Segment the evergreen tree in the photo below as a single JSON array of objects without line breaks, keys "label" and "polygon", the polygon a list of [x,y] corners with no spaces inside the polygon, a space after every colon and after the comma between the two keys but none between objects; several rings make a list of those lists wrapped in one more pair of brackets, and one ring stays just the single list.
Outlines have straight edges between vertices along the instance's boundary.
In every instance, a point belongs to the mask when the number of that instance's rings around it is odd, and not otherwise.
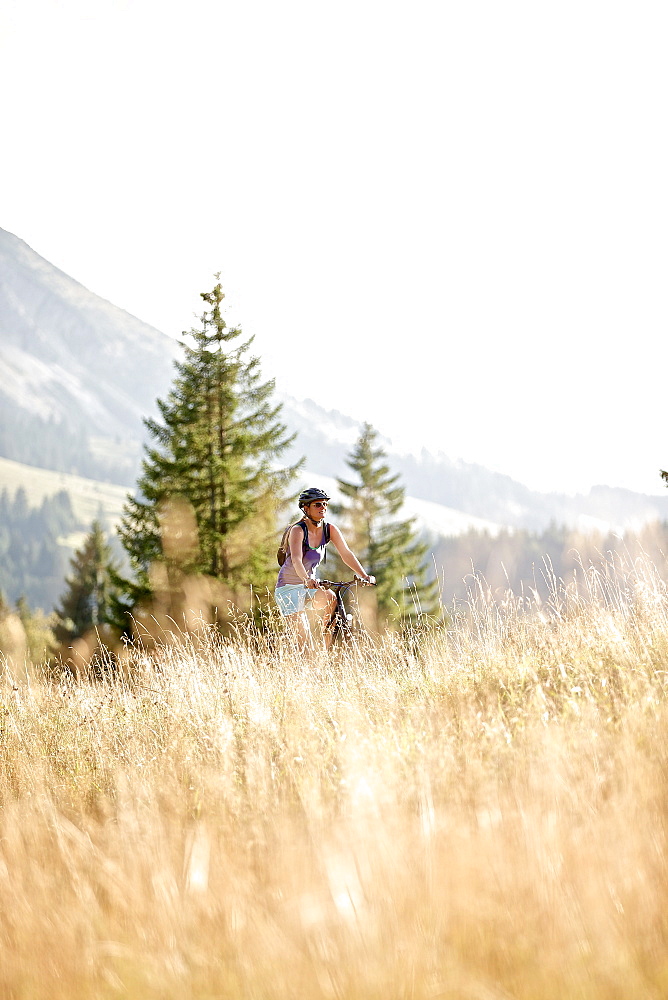
[{"label": "evergreen tree", "polygon": [[56,610],[56,620],[54,631],[57,641],[64,645],[92,630],[97,630],[104,639],[109,631],[107,624],[111,619],[112,603],[114,596],[114,581],[113,576],[116,571],[110,547],[100,523],[94,520],[89,533],[70,561],[71,573],[66,579],[66,589]]},{"label": "evergreen tree", "polygon": [[11,510],[12,517],[16,520],[28,520],[30,511],[28,500],[27,492],[24,486],[19,486],[15,494]]},{"label": "evergreen tree", "polygon": [[404,502],[405,490],[399,483],[399,474],[392,475],[383,449],[377,445],[377,432],[367,422],[346,463],[356,476],[354,483],[339,478],[338,485],[344,499],[338,509],[343,516],[347,540],[362,562],[377,578],[376,597],[380,624],[412,620],[422,614],[435,614],[438,610],[436,581],[427,582],[427,544],[420,540],[414,526],[414,519],[396,520]]},{"label": "evergreen tree", "polygon": [[275,464],[294,439],[279,418],[281,406],[272,402],[274,381],[262,382],[259,359],[249,354],[252,338],[243,341],[239,327],[228,328],[221,311],[224,295],[218,282],[211,292],[201,294],[206,306],[198,328],[185,333],[184,360],[175,363],[176,376],[167,400],[157,400],[161,420],[145,420],[154,443],[147,448],[137,496],[128,499],[119,533],[137,578],[133,584],[126,583],[125,610],[163,594],[163,607],[175,614],[183,604],[183,589],[192,580],[222,581],[227,598],[240,607],[247,607],[251,585],[259,593],[272,584],[275,572],[276,520],[285,492],[300,465],[278,470]]}]

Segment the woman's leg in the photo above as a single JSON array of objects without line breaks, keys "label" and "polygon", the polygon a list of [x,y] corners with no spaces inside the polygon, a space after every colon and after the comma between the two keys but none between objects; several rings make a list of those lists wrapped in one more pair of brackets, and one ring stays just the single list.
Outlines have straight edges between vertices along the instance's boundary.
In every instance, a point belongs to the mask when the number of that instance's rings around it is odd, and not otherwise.
[{"label": "woman's leg", "polygon": [[308,648],[312,648],[313,644],[312,637],[307,616],[305,612],[298,612],[284,617],[289,634],[293,639],[301,650]]},{"label": "woman's leg", "polygon": [[319,589],[314,595],[311,605],[314,612],[318,615],[321,625],[325,647],[326,649],[330,648],[333,638],[333,633],[329,625],[331,619],[336,607],[336,598],[332,590],[327,590]]}]

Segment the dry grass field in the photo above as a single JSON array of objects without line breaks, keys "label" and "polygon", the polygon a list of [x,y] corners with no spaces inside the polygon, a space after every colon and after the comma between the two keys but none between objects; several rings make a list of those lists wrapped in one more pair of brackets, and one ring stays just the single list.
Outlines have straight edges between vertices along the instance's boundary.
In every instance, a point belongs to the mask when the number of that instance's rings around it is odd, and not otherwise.
[{"label": "dry grass field", "polygon": [[639,564],[591,573],[545,606],[516,596],[495,603],[481,592],[442,629],[407,640],[392,636],[359,645],[352,653],[297,655],[280,641],[262,648],[243,638],[186,637],[149,657],[136,650],[123,671],[106,680],[51,678],[39,669],[5,669],[0,687],[0,997],[15,1000],[110,1000],[114,998],[294,1000],[621,1000],[668,997],[668,710],[668,597],[652,567]]}]

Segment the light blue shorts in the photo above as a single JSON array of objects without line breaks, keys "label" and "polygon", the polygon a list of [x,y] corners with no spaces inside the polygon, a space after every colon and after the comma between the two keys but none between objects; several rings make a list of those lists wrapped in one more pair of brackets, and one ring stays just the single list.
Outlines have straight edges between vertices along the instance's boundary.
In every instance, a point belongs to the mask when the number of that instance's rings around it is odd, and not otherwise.
[{"label": "light blue shorts", "polygon": [[275,597],[277,605],[282,616],[286,616],[298,613],[304,612],[307,605],[311,603],[314,595],[319,591],[313,588],[308,588],[303,584],[296,585],[284,585],[275,589]]}]

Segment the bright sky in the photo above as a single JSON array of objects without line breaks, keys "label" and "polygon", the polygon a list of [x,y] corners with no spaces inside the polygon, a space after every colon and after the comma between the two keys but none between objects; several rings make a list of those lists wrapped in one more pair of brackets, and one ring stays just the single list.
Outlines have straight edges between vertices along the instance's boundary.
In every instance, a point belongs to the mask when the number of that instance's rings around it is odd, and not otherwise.
[{"label": "bright sky", "polygon": [[598,482],[661,494],[658,468],[668,465],[666,386],[668,179],[668,5],[640,0],[502,0],[340,0],[336,3],[200,0],[174,5],[154,0],[5,0],[0,11],[0,86],[2,94],[1,224],[84,285],[174,337],[190,325],[215,271],[221,271],[233,319],[254,335],[265,373],[287,391],[369,421],[396,441],[483,463],[540,489],[580,490]]}]

